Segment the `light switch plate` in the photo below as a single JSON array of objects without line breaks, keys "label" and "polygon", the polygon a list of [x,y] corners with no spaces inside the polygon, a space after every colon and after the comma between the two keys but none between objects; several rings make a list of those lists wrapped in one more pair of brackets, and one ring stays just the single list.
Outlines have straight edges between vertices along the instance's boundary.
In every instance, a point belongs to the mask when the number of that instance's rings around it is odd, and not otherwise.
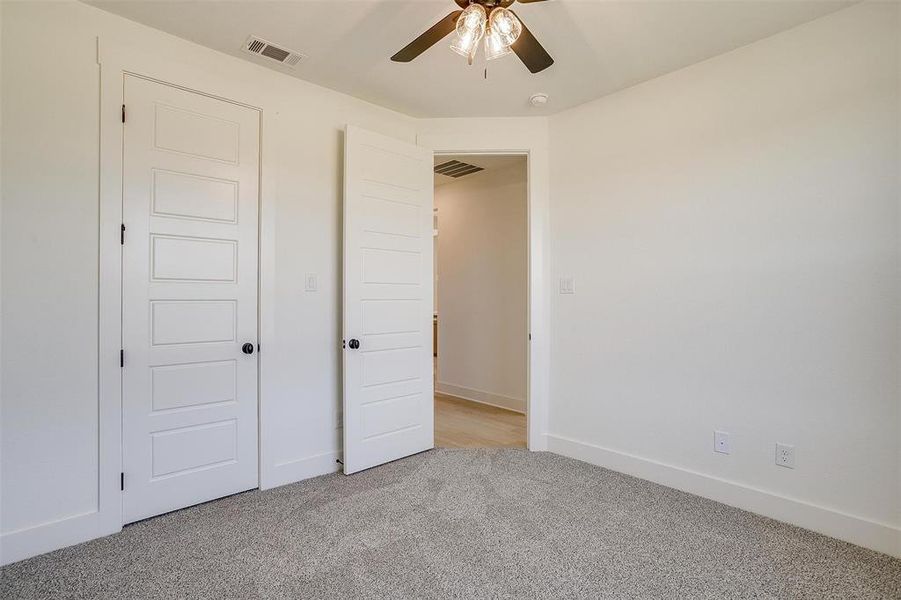
[{"label": "light switch plate", "polygon": [[574,280],[572,276],[560,278],[559,283],[559,294],[575,294],[574,285]]},{"label": "light switch plate", "polygon": [[308,292],[314,292],[318,290],[318,279],[317,274],[313,273],[307,273],[305,276],[305,284],[304,289]]}]

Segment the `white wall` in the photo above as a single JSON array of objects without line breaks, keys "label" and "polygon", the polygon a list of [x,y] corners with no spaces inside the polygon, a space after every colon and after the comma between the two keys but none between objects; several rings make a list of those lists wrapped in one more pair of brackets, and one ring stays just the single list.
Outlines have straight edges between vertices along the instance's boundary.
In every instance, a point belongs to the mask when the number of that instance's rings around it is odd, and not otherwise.
[{"label": "white wall", "polygon": [[[0,236],[2,263],[2,368],[0,416],[0,529],[3,533],[97,509],[97,221],[97,66],[94,40],[71,46],[61,55],[47,48],[44,61],[32,62],[24,58],[41,41],[25,42],[32,29],[16,15],[28,6],[3,2],[2,13],[2,232]],[[58,335],[61,343],[51,343]]]},{"label": "white wall", "polygon": [[438,210],[438,270],[439,342],[437,391],[524,412],[526,408],[528,325],[527,169],[524,156],[511,166],[487,170],[435,187],[435,205]]},{"label": "white wall", "polygon": [[[899,476],[899,363],[899,21],[896,3],[857,6],[550,118],[553,276],[574,276],[576,294],[553,297],[550,448],[741,505],[901,555]],[[790,470],[773,465],[776,441],[796,445],[797,468]],[[715,428],[732,434],[733,452],[728,456],[712,452]]]},{"label": "white wall", "polygon": [[[2,2],[2,200],[2,288],[0,426],[2,465],[0,472],[0,525],[3,561],[91,536],[89,527],[75,530],[67,526],[98,511],[98,176],[100,85],[97,37],[107,53],[114,44],[129,45],[170,64],[181,76],[194,68],[190,80],[203,90],[232,97],[230,89],[247,90],[248,98],[234,98],[263,107],[263,219],[272,225],[262,244],[272,257],[263,267],[263,277],[273,289],[266,311],[274,337],[262,341],[262,406],[265,434],[262,469],[270,486],[334,469],[340,441],[340,266],[342,131],[347,122],[411,141],[416,137],[413,119],[178,39],[76,2]],[[304,273],[318,273],[320,292],[303,292]]]}]

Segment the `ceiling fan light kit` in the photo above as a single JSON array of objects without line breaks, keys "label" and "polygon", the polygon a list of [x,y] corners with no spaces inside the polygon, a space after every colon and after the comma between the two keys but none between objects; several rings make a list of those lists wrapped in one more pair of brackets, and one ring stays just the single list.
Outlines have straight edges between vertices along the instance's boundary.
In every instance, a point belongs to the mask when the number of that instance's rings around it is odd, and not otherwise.
[{"label": "ceiling fan light kit", "polygon": [[467,58],[468,64],[472,64],[480,42],[483,38],[486,60],[493,60],[514,52],[532,73],[538,73],[555,62],[513,11],[507,8],[516,1],[526,3],[544,1],[540,0],[455,0],[462,10],[452,12],[393,56],[391,60],[397,62],[410,62],[450,33],[455,31],[455,37],[450,46],[453,51]]},{"label": "ceiling fan light kit", "polygon": [[452,50],[467,57],[470,65],[478,46],[478,42],[484,37],[485,56],[487,60],[492,60],[513,52],[510,47],[518,38],[522,29],[522,25],[511,11],[499,6],[491,8],[490,15],[483,5],[473,3],[465,8],[457,21],[456,32],[456,38],[451,45]]}]

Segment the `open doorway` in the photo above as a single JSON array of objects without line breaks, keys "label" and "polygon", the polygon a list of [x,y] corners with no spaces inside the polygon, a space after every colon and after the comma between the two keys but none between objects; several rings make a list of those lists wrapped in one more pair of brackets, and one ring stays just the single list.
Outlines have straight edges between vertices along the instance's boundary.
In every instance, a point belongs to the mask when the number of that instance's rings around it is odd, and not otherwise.
[{"label": "open doorway", "polygon": [[434,234],[434,305],[435,445],[439,447],[527,447],[526,421],[528,380],[528,268],[529,258],[527,157],[523,155],[435,155]]}]

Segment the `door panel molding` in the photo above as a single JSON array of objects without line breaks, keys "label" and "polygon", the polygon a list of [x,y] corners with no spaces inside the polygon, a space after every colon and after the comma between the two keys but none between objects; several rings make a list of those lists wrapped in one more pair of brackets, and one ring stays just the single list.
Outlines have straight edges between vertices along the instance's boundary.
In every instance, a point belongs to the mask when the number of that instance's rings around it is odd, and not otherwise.
[{"label": "door panel molding", "polygon": [[[258,354],[242,352],[242,343],[258,344],[260,111],[126,73],[123,83],[127,113],[123,137],[122,210],[126,236],[122,239],[122,406],[123,522],[132,522],[259,486]],[[191,176],[186,181],[203,182],[211,176],[236,183],[225,191],[226,219],[192,218],[213,216],[196,208],[221,202],[221,191],[207,185],[188,185],[171,189],[168,214],[156,214],[159,171]],[[215,363],[230,365],[231,390],[212,398],[207,391],[218,382],[200,379],[196,366],[190,378],[184,364]],[[161,403],[170,410],[154,410]]]},{"label": "door panel molding", "polygon": [[434,447],[434,414],[432,364],[433,246],[432,236],[433,176],[432,153],[424,148],[348,125],[345,135],[344,249],[344,339],[344,473],[349,474]]}]

